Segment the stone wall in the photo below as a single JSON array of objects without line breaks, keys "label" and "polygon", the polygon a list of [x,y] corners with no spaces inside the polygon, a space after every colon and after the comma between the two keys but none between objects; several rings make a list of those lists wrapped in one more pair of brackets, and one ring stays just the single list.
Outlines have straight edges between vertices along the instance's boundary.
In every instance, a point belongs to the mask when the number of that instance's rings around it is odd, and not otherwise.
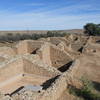
[{"label": "stone wall", "polygon": [[43,43],[42,41],[29,40],[25,40],[20,42],[19,41],[19,45],[18,43],[16,47],[17,49],[17,53],[19,54],[23,54],[32,53],[36,50],[40,48]]},{"label": "stone wall", "polygon": [[20,41],[22,42],[18,42],[20,43],[16,45],[17,50],[17,54],[24,54],[28,53],[28,45],[27,41]]},{"label": "stone wall", "polygon": [[73,76],[77,71],[80,63],[79,60],[75,60],[69,70],[65,72],[61,75],[60,75],[58,79],[55,80],[55,82],[53,82],[49,88],[45,91],[40,94],[35,100],[58,100],[64,91],[66,90],[67,93],[67,85],[71,83],[69,82],[72,82]]},{"label": "stone wall", "polygon": [[8,47],[0,47],[0,56],[2,56],[6,58],[8,58],[12,56],[15,56],[16,55],[16,51],[12,48]]},{"label": "stone wall", "polygon": [[[56,75],[62,74],[54,68],[52,67],[51,66],[49,70],[48,66],[44,66],[46,65],[41,62],[40,64],[39,60],[37,61],[31,61],[31,58],[29,61],[26,56],[22,55],[24,56],[16,56],[16,57],[4,62],[0,64],[0,91],[4,92],[4,94],[6,90],[3,91],[3,89],[7,89],[5,88],[10,84],[14,82],[15,85],[15,83],[18,84],[17,82],[20,80],[24,81],[22,79],[26,77],[27,79],[27,76],[30,83],[30,81],[34,82],[31,84],[36,84],[36,83],[40,85],[41,84],[42,84],[46,81],[53,77],[58,76]],[[12,93],[14,91],[12,90],[13,88],[11,88]],[[16,84],[14,88],[16,88],[17,89],[16,85],[17,86]],[[10,91],[9,88],[8,91]],[[34,79],[35,78],[37,79]]]},{"label": "stone wall", "polygon": [[50,55],[50,44],[49,43],[45,43],[40,49],[41,50],[38,50],[37,54],[39,55],[42,61],[46,64],[50,66],[52,66],[52,65],[50,57],[51,53]]},{"label": "stone wall", "polygon": [[52,68],[51,66],[52,71],[51,69],[50,71],[48,67],[44,67],[45,65],[44,66],[42,65],[36,64],[38,63],[33,63],[30,61],[29,61],[22,57],[17,57],[19,58],[12,59],[6,62],[1,63],[0,66],[0,75],[1,79],[0,77],[0,82],[7,80],[15,76],[26,73],[29,74],[38,75],[46,77],[53,77],[61,73],[58,71],[55,70],[57,69],[52,69]]},{"label": "stone wall", "polygon": [[8,84],[13,81],[19,79],[17,78],[21,78],[19,77],[23,75],[21,75],[23,72],[23,67],[22,69],[23,64],[22,61],[23,63],[22,59],[16,59],[18,60],[13,60],[9,62],[4,63],[0,65],[0,88]]},{"label": "stone wall", "polygon": [[84,47],[82,51],[83,53],[88,54],[86,53],[91,54],[95,54],[99,56],[100,52],[100,45],[96,43],[87,43]]},{"label": "stone wall", "polygon": [[33,74],[46,77],[53,77],[59,74],[59,72],[57,73],[58,72],[55,73],[45,68],[44,66],[36,64],[35,62],[33,63],[29,61],[24,59],[23,61],[24,67],[23,66],[24,72],[24,73]]},{"label": "stone wall", "polygon": [[55,47],[51,46],[50,47],[50,57],[52,65],[53,66],[57,68],[58,68],[70,62],[71,60],[72,62],[72,60],[67,53]]},{"label": "stone wall", "polygon": [[67,87],[66,78],[61,75],[50,87],[46,90],[44,94],[37,98],[39,99],[36,100],[56,100],[60,97],[62,93]]},{"label": "stone wall", "polygon": [[68,53],[62,50],[56,46],[52,44],[48,43],[45,43],[37,53],[40,57],[44,63],[50,66],[52,66],[58,68],[66,64],[71,61],[72,61],[72,59]]},{"label": "stone wall", "polygon": [[[35,98],[33,99],[36,100],[60,100],[61,95],[62,97],[63,92],[65,92],[66,91],[67,93],[67,85],[71,83],[69,82],[72,82],[73,75],[75,74],[75,71],[76,73],[80,63],[79,60],[77,60],[75,61],[74,62],[68,71],[65,72],[58,77],[55,81],[55,83],[54,81],[48,89],[47,87],[47,90],[42,91],[39,93],[38,93],[37,97],[36,95],[32,96],[31,94],[29,95],[22,95],[21,99],[23,97],[24,98],[28,98],[27,100],[29,100],[29,98],[31,99]],[[24,97],[25,96],[27,97]]]}]

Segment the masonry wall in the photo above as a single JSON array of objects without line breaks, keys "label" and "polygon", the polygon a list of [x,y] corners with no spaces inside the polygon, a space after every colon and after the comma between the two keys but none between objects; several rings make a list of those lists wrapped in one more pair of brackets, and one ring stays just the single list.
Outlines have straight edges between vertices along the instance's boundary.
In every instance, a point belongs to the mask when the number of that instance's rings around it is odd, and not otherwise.
[{"label": "masonry wall", "polygon": [[59,100],[62,95],[62,94],[65,90],[67,93],[67,85],[71,83],[69,82],[72,82],[74,74],[76,73],[80,64],[80,61],[79,60],[75,60],[69,70],[65,72],[61,75],[60,75],[58,79],[57,78],[53,84],[52,82],[52,85],[45,91],[38,96],[35,100]]},{"label": "masonry wall", "polygon": [[44,42],[38,41],[28,41],[28,48],[27,48],[29,53],[33,53],[34,51],[39,49],[43,43]]},{"label": "masonry wall", "polygon": [[71,60],[72,62],[72,58],[68,55],[67,55],[66,51],[65,53],[64,50],[59,49],[57,46],[53,45],[52,45],[49,43],[45,43],[42,47],[38,52],[37,54],[38,54],[44,63],[50,66],[52,66],[58,68],[70,62]]},{"label": "masonry wall", "polygon": [[60,49],[55,48],[51,46],[50,49],[50,57],[52,65],[53,66],[57,68],[58,68],[66,64],[71,61],[73,60],[65,53],[65,52],[60,50]]},{"label": "masonry wall", "polygon": [[23,58],[17,58],[19,59],[15,58],[17,59],[11,60],[0,65],[0,82],[3,81],[7,80],[11,78],[20,74],[24,74],[24,73],[36,75],[47,77],[53,77],[57,75],[59,74],[55,72],[54,74],[54,72],[49,70],[48,68],[48,71],[46,67],[45,69],[44,67],[40,65],[40,66],[27,60]]},{"label": "masonry wall", "polygon": [[21,41],[18,45],[17,43],[16,49],[17,47],[17,54],[24,54],[28,53],[28,43],[25,41]]},{"label": "masonry wall", "polygon": [[51,64],[50,53],[50,44],[49,43],[45,43],[37,52],[37,53],[42,61],[46,64],[50,66],[53,64]]},{"label": "masonry wall", "polygon": [[48,88],[44,94],[40,96],[37,100],[56,100],[61,96],[62,92],[66,90],[67,87],[66,78],[62,76],[60,76],[52,85],[52,86]]},{"label": "masonry wall", "polygon": [[22,65],[23,67],[23,63],[22,59],[17,59],[19,60],[12,61],[7,64],[6,63],[2,65],[0,65],[1,69],[0,67],[0,82],[7,80],[22,73],[23,73],[23,69]]},{"label": "masonry wall", "polygon": [[39,41],[29,40],[23,40],[25,41],[21,41],[17,46],[17,50],[18,54],[23,54],[32,53],[36,50],[40,48],[43,43],[44,42]]},{"label": "masonry wall", "polygon": [[9,57],[16,55],[16,51],[13,49],[9,47],[0,47],[0,56],[4,56],[8,58]]},{"label": "masonry wall", "polygon": [[23,67],[25,73],[38,75],[41,76],[49,77],[53,77],[53,76],[57,75],[57,73],[51,72],[41,66],[38,65],[34,63],[34,64],[29,61],[24,59],[23,61],[24,65],[24,69]]},{"label": "masonry wall", "polygon": [[91,54],[90,53],[99,55],[100,53],[100,45],[95,43],[87,43],[84,47],[82,52],[85,53]]},{"label": "masonry wall", "polygon": [[50,46],[49,45],[45,45],[43,50],[42,51],[42,59],[44,63],[50,66],[52,65],[50,57],[51,53],[50,55]]}]

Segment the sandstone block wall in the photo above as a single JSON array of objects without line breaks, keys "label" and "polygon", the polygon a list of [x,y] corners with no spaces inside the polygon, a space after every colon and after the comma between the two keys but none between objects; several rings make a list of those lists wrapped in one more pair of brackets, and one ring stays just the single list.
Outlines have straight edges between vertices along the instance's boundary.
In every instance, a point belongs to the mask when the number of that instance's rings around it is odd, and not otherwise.
[{"label": "sandstone block wall", "polygon": [[58,68],[66,64],[71,61],[72,61],[72,58],[65,52],[56,46],[49,43],[45,43],[40,50],[39,50],[37,54],[38,54],[44,63],[50,66],[52,66]]},{"label": "sandstone block wall", "polygon": [[34,51],[40,48],[43,43],[42,41],[28,41],[28,51],[32,53]]},{"label": "sandstone block wall", "polygon": [[44,42],[39,41],[29,40],[26,40],[22,41],[16,46],[18,54],[23,54],[32,53],[36,50],[40,48],[43,43]]},{"label": "sandstone block wall", "polygon": [[56,79],[54,83],[52,83],[50,87],[45,91],[38,96],[35,100],[57,100],[61,97],[63,92],[66,91],[67,93],[67,85],[71,83],[69,82],[72,82],[73,78],[73,76],[77,71],[80,64],[80,62],[77,58],[77,60],[75,60],[69,70],[65,72],[61,75],[57,78],[59,79]]},{"label": "sandstone block wall", "polygon": [[[50,70],[46,67],[45,67],[42,65],[37,64],[35,60],[35,62],[30,62],[32,61],[25,58],[23,57],[25,56],[18,56],[16,57],[2,63],[1,65],[0,63],[0,90],[5,93],[6,93],[6,85],[7,87],[10,84],[14,83],[13,86],[14,87],[8,87],[8,91],[7,93],[12,92],[21,86],[21,83],[16,83],[18,82],[25,81],[23,82],[28,81],[29,83],[27,84],[36,84],[40,85],[44,83],[45,81],[50,79],[50,78],[54,77],[59,74],[61,73],[58,71],[57,71],[51,67],[51,69],[52,69],[54,70]],[[27,78],[29,79],[24,79]],[[15,83],[15,88],[14,86]],[[5,89],[4,91],[2,90]]]},{"label": "sandstone block wall", "polygon": [[21,41],[23,42],[18,42],[20,43],[16,45],[17,50],[17,54],[24,54],[28,53],[28,43],[25,41]]},{"label": "sandstone block wall", "polygon": [[22,59],[19,59],[6,63],[0,65],[0,82],[2,82],[6,80],[8,80],[13,77],[21,74],[22,72],[23,74],[23,70],[22,65],[23,67]]},{"label": "sandstone block wall", "polygon": [[57,100],[61,95],[63,91],[67,88],[66,79],[65,77],[61,76],[60,75],[59,79],[56,80],[55,83],[51,84],[53,85],[47,89],[44,94],[37,98],[39,99],[36,100]]},{"label": "sandstone block wall", "polygon": [[0,56],[2,56],[6,58],[13,56],[17,55],[16,54],[16,52],[13,48],[7,47],[0,47]]},{"label": "sandstone block wall", "polygon": [[100,41],[100,37],[98,36],[89,36],[88,41],[88,43],[95,43],[99,41]]},{"label": "sandstone block wall", "polygon": [[29,61],[24,59],[23,62],[24,65],[23,69],[25,73],[39,75],[40,76],[51,77],[55,77],[53,76],[57,75],[57,73],[51,72],[51,71],[44,68],[40,65],[40,66],[34,63],[32,63]]},{"label": "sandstone block wall", "polygon": [[95,54],[99,55],[100,53],[100,45],[98,44],[91,43],[87,43],[84,47],[82,52],[85,53],[91,54],[89,53],[94,54]]},{"label": "sandstone block wall", "polygon": [[0,56],[0,63],[1,63],[6,60],[5,55],[4,57]]},{"label": "sandstone block wall", "polygon": [[50,44],[49,43],[45,43],[41,48],[42,49],[38,50],[37,54],[39,55],[42,61],[46,64],[50,66],[52,66],[51,60],[50,57]]},{"label": "sandstone block wall", "polygon": [[37,75],[47,77],[53,77],[57,75],[58,74],[60,73],[55,73],[49,70],[48,70],[42,66],[40,66],[27,60],[24,58],[16,58],[16,59],[8,61],[9,62],[5,62],[0,65],[0,82],[7,80],[15,76],[26,73],[29,74]]},{"label": "sandstone block wall", "polygon": [[54,44],[55,45],[59,44],[61,41],[58,37],[50,37],[52,38],[49,37],[48,39],[50,43]]},{"label": "sandstone block wall", "polygon": [[60,49],[55,48],[51,46],[50,49],[50,57],[52,65],[53,66],[57,68],[58,68],[66,64],[71,61],[73,60],[65,53],[65,52],[60,50]]}]

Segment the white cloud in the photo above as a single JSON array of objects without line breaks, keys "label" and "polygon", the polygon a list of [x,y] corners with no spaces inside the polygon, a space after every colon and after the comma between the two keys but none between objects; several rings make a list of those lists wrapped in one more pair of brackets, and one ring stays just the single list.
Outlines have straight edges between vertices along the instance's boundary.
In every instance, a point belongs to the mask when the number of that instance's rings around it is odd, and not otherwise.
[{"label": "white cloud", "polygon": [[[67,29],[82,28],[83,25],[89,22],[91,22],[100,23],[99,16],[100,18],[100,14],[98,13],[94,15],[93,13],[89,14],[88,13],[76,15],[77,14],[69,14],[66,12],[70,12],[74,10],[84,9],[91,8],[91,5],[79,5],[81,6],[75,5],[71,5],[73,6],[64,7],[57,9],[46,11],[46,10],[45,8],[43,12],[42,12],[39,10],[36,11],[38,12],[31,12],[33,11],[22,13],[12,13],[7,11],[3,11],[3,13],[1,10],[0,17],[0,28],[1,30],[6,29],[12,30],[13,29],[18,29],[20,30],[27,29],[25,30],[30,29],[38,30],[38,29],[42,30],[43,28],[43,30],[52,29],[50,30],[59,29]],[[62,13],[64,11],[67,13],[63,14],[59,14]],[[57,13],[58,12],[60,13]]]}]

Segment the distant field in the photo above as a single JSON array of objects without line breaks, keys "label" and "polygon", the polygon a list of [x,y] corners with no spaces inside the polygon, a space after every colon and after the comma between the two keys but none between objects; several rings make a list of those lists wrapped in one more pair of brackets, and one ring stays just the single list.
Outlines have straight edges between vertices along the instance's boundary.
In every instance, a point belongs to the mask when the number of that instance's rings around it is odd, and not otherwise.
[{"label": "distant field", "polygon": [[[18,32],[19,34],[33,34],[34,33],[34,34],[46,34],[48,32],[48,30],[44,31],[41,30],[40,31],[37,30],[36,31],[35,30],[33,31],[33,30],[26,30],[26,31],[0,31],[0,35],[8,34],[8,33],[17,34]],[[82,29],[72,29],[72,30],[59,30],[58,32],[61,32],[62,33],[62,32],[66,32],[66,33],[79,33],[79,34],[82,34],[83,33],[83,30]],[[53,30],[54,31],[54,30]],[[57,30],[56,31],[57,31]]]}]

